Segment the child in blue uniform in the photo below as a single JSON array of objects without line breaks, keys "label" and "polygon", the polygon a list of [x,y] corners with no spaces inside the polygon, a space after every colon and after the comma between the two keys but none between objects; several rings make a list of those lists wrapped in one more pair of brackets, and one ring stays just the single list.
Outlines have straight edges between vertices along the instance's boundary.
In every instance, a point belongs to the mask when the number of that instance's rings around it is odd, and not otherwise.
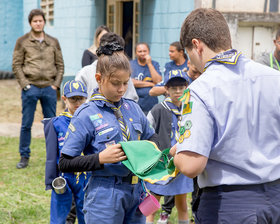
[{"label": "child in blue uniform", "polygon": [[45,178],[46,186],[46,190],[51,189],[53,179],[61,175],[67,180],[67,191],[62,194],[58,194],[52,189],[51,201],[50,222],[52,224],[65,224],[67,216],[70,211],[72,202],[72,193],[74,196],[76,207],[78,222],[80,224],[84,224],[84,216],[82,211],[84,194],[83,189],[85,185],[85,179],[86,177],[84,173],[59,173],[57,167],[62,147],[63,147],[65,136],[68,126],[74,113],[79,106],[84,103],[87,97],[87,91],[85,86],[82,82],[76,81],[69,81],[64,84],[62,100],[64,100],[67,109],[58,116],[49,120],[44,120],[45,126],[46,146],[47,150],[46,173]]},{"label": "child in blue uniform", "polygon": [[[155,135],[154,130],[150,125],[144,114],[138,105],[134,101],[123,98],[122,97],[126,91],[131,72],[129,62],[123,51],[123,47],[116,42],[109,42],[99,47],[98,51],[99,57],[97,65],[97,72],[95,76],[99,88],[94,90],[93,94],[89,103],[83,105],[77,110],[69,126],[59,165],[60,170],[64,172],[71,171],[92,171],[92,175],[89,180],[85,191],[84,210],[86,224],[105,223],[111,224],[116,223],[136,223],[138,224],[145,223],[145,217],[138,208],[143,194],[143,189],[137,177],[135,176],[120,162],[126,158],[119,141],[142,140],[155,140]],[[79,156],[83,152],[85,156]]]},{"label": "child in blue uniform", "polygon": [[[181,111],[181,103],[178,98],[182,95],[188,84],[188,78],[186,74],[180,70],[171,70],[165,80],[164,85],[169,97],[165,99],[162,103],[155,105],[149,113],[147,117],[150,122],[155,129],[156,133],[161,136],[160,140],[160,144],[162,148],[169,148],[174,145],[179,141],[178,136],[178,132],[183,130],[184,126],[179,130],[178,122],[180,122],[181,118],[180,109]],[[178,211],[178,216],[179,224],[188,224],[188,215],[186,198],[186,194],[193,191],[193,180],[183,175],[181,175],[170,183],[166,185],[155,185],[147,183],[147,188],[154,194],[159,201],[161,195],[170,196],[175,196],[175,204]],[[155,213],[147,217],[147,223],[153,223]],[[167,218],[165,221],[161,220],[162,223],[167,223]]]}]

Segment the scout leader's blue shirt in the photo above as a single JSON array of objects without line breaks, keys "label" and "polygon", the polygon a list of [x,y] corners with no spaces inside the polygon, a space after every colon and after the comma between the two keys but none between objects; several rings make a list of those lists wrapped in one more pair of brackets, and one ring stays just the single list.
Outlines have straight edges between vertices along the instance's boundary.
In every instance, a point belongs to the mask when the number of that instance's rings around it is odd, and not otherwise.
[{"label": "scout leader's blue shirt", "polygon": [[[184,127],[186,131],[179,138],[179,142],[177,145],[177,152],[188,151],[195,152],[209,158],[205,169],[198,179],[199,185],[202,188],[207,186],[257,184],[273,181],[280,178],[280,82],[279,72],[275,70],[246,58],[233,50],[218,55],[207,63],[205,72],[194,82],[189,86],[190,92],[190,101],[187,106],[183,105],[181,127]],[[186,133],[190,131],[190,135]]]},{"label": "scout leader's blue shirt", "polygon": [[[108,106],[106,101],[91,101],[78,108],[73,117],[69,126],[68,131],[62,151],[62,153],[73,157],[78,156],[84,151],[84,155],[88,155],[101,152],[109,145],[119,143],[122,139],[122,132],[118,121],[112,109]],[[150,138],[154,134],[154,130],[151,126],[140,108],[134,101],[122,98],[120,102],[121,106],[120,110],[121,110],[125,121],[130,131],[130,140],[145,140]],[[92,175],[103,176],[127,176],[130,172],[120,161],[119,163],[109,164],[104,164],[104,169],[94,171]]]},{"label": "scout leader's blue shirt", "polygon": [[[152,109],[153,106],[158,103],[158,98],[156,97],[148,95],[151,88],[152,87],[144,87],[142,88],[136,88],[137,93],[139,97],[139,99],[138,103],[142,109],[143,111],[147,112]],[[152,80],[150,72],[147,63],[145,66],[139,65],[137,59],[135,59],[130,61],[130,63],[132,70],[131,78],[142,81],[145,81],[152,82]],[[155,61],[152,61],[152,64],[157,72],[161,75],[159,63]]]}]

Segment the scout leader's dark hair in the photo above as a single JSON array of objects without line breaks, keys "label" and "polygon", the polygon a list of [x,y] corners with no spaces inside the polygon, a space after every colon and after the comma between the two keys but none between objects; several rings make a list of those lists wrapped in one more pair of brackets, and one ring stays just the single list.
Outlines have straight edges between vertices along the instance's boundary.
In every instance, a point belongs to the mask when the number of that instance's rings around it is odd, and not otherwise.
[{"label": "scout leader's dark hair", "polygon": [[30,11],[28,18],[29,24],[31,24],[31,22],[34,16],[38,16],[39,15],[43,17],[44,22],[46,22],[45,16],[43,11],[40,9],[34,9]]},{"label": "scout leader's dark hair", "polygon": [[193,48],[192,39],[198,39],[205,43],[209,48],[215,52],[218,52],[222,50],[227,50],[232,48],[231,43],[231,38],[229,28],[225,19],[222,14],[218,11],[214,9],[199,8],[191,12],[186,18],[181,28],[180,38],[180,42],[182,46],[189,49]]},{"label": "scout leader's dark hair", "polygon": [[104,34],[100,40],[100,45],[96,52],[98,57],[96,72],[101,74],[102,75],[108,75],[109,77],[119,70],[123,70],[128,71],[131,75],[131,70],[129,61],[127,57],[124,52],[124,42],[123,38],[114,33],[106,33],[108,34]]}]

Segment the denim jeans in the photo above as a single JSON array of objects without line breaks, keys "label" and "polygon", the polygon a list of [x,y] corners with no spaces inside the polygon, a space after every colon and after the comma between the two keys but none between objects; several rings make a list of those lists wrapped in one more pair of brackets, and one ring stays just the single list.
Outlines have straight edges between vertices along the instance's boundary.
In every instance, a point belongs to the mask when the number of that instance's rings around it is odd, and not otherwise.
[{"label": "denim jeans", "polygon": [[118,177],[113,176],[109,177],[101,177],[91,176],[88,182],[85,193],[84,206],[85,221],[88,224],[100,223],[105,224],[117,224],[121,223],[126,224],[145,224],[146,220],[145,216],[141,212],[138,207],[142,201],[141,196],[143,196],[143,191],[142,187],[140,183],[134,185],[125,182],[121,182]]},{"label": "denim jeans", "polygon": [[41,105],[44,118],[48,118],[56,116],[56,110],[57,96],[56,91],[49,86],[44,88],[39,88],[33,85],[32,84],[30,89],[26,91],[22,90],[21,98],[22,100],[22,121],[20,135],[20,139],[19,150],[21,157],[29,158],[30,154],[31,131],[31,128],[34,120],[34,116],[38,100],[40,100]]}]

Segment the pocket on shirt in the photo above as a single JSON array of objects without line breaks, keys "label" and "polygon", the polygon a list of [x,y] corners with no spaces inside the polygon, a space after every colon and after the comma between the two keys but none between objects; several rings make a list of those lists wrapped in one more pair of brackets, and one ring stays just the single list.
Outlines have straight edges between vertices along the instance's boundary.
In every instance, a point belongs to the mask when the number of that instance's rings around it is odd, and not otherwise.
[{"label": "pocket on shirt", "polygon": [[139,123],[132,123],[133,128],[137,135],[137,140],[141,140],[141,136],[143,132],[142,125]]},{"label": "pocket on shirt", "polygon": [[[105,148],[110,145],[112,145],[118,143],[117,140],[118,130],[112,126],[105,129],[99,130],[101,131],[96,132],[96,135],[95,140],[97,144],[102,146],[103,145],[106,147]],[[102,148],[102,150],[99,151],[102,151],[103,149],[104,147],[100,147]]]}]

